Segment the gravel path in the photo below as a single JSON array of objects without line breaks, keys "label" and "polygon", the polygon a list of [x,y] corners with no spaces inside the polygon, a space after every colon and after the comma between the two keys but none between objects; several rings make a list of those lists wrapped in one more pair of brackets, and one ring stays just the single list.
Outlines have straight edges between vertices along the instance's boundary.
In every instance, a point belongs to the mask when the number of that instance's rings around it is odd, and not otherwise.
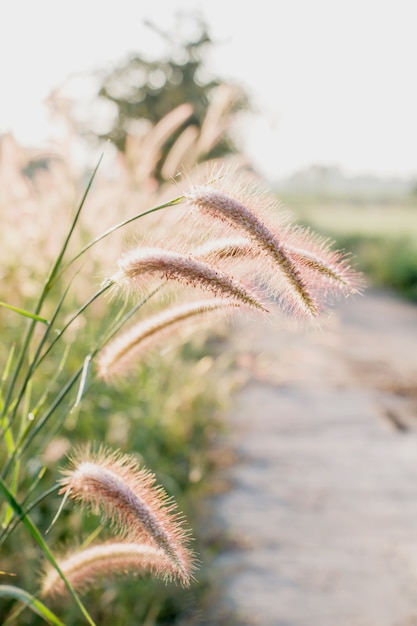
[{"label": "gravel path", "polygon": [[250,323],[239,326],[231,339],[245,383],[237,395],[228,419],[230,430],[228,441],[237,453],[237,462],[222,474],[231,487],[214,498],[215,519],[228,538],[229,546],[216,560],[213,574],[218,585],[214,613],[205,624],[257,624],[268,626],[417,626],[417,308],[384,293],[368,291],[364,296],[338,304],[336,313],[319,330],[297,331],[292,322]]}]

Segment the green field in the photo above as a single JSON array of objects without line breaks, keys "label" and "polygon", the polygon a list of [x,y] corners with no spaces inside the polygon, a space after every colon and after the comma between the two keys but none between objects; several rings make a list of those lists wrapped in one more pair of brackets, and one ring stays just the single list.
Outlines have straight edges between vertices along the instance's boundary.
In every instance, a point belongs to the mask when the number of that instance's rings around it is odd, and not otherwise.
[{"label": "green field", "polygon": [[369,202],[346,199],[333,200],[326,198],[289,197],[282,200],[283,204],[293,215],[298,222],[309,227],[314,231],[335,241],[336,246],[354,255],[357,267],[365,273],[368,285],[390,288],[411,301],[417,302],[417,204],[414,200]]},{"label": "green field", "polygon": [[299,204],[295,201],[293,205],[288,205],[299,221],[310,224],[314,230],[326,233],[330,233],[335,236],[355,235],[359,236],[397,238],[406,237],[414,240],[417,246],[417,206],[395,204],[391,205],[343,203],[333,205],[325,203],[319,204]]}]

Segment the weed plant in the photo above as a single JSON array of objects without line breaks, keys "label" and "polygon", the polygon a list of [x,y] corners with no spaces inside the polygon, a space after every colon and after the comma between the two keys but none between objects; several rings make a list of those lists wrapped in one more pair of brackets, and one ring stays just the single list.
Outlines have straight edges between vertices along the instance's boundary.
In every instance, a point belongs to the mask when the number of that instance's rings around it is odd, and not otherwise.
[{"label": "weed plant", "polygon": [[[202,454],[211,430],[208,421],[223,390],[215,389],[214,402],[204,389],[214,362],[211,355],[191,353],[187,338],[219,321],[230,322],[235,315],[256,316],[262,324],[270,314],[294,316],[306,323],[318,320],[332,298],[359,292],[362,278],[351,268],[350,259],[307,230],[294,226],[246,168],[235,169],[218,162],[191,169],[174,185],[156,189],[149,162],[137,161],[132,195],[124,196],[123,219],[112,226],[108,221],[108,187],[105,206],[96,168],[74,213],[65,223],[62,215],[34,213],[42,226],[31,250],[24,236],[19,243],[19,222],[14,223],[14,236],[9,245],[3,301],[4,338],[1,389],[1,534],[2,558],[1,613],[4,624],[153,624],[174,623],[180,613],[183,623],[191,623],[198,613],[194,592],[200,558],[181,510],[187,513],[190,506],[184,496],[190,484],[204,480],[207,462]],[[148,207],[131,212],[132,205],[146,202]],[[175,114],[168,121],[174,129]]]}]

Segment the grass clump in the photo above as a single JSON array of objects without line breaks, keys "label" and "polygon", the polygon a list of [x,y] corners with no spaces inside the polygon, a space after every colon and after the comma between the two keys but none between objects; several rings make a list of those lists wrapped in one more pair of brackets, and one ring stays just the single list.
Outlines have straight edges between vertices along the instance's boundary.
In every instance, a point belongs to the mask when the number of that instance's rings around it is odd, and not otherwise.
[{"label": "grass clump", "polygon": [[[7,624],[106,624],[125,623],[163,624],[181,618],[190,623],[199,619],[198,599],[205,575],[197,583],[200,542],[192,543],[187,518],[197,506],[192,496],[203,494],[210,463],[204,455],[217,424],[213,418],[222,401],[225,388],[215,367],[220,361],[201,340],[213,325],[212,310],[223,325],[236,315],[256,316],[261,323],[269,313],[288,314],[305,321],[318,320],[331,299],[356,293],[361,289],[361,276],[351,270],[347,256],[329,248],[326,241],[291,223],[254,183],[253,173],[213,165],[191,169],[178,183],[156,186],[149,166],[149,180],[139,198],[135,184],[101,179],[96,168],[75,210],[60,196],[50,205],[43,196],[29,197],[25,216],[32,226],[19,233],[19,221],[7,223],[2,233],[10,246],[9,233],[14,232],[16,247],[6,258],[2,314],[6,330],[0,356],[3,362],[0,401],[0,492],[2,497],[0,539],[6,584],[0,587],[0,608]],[[112,207],[102,201],[119,193],[123,195],[117,222],[112,224]],[[137,325],[146,329],[147,350],[138,352]],[[201,344],[188,341],[198,335]]]}]

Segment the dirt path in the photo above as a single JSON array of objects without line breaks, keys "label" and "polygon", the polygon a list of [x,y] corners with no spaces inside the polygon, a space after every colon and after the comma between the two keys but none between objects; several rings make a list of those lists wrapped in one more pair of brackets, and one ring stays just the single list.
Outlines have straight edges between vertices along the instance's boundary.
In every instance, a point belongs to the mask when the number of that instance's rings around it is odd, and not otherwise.
[{"label": "dirt path", "polygon": [[388,294],[368,291],[365,296],[337,305],[337,314],[327,321],[322,331],[295,332],[290,321],[285,329],[276,322],[268,326],[252,323],[237,328],[232,339],[247,383],[236,395],[234,410],[229,414],[230,442],[238,453],[238,462],[225,473],[231,488],[214,499],[218,524],[224,526],[232,547],[217,558],[213,576],[219,584],[215,614],[206,624],[257,624],[268,626],[417,626],[417,307],[401,302]]}]

